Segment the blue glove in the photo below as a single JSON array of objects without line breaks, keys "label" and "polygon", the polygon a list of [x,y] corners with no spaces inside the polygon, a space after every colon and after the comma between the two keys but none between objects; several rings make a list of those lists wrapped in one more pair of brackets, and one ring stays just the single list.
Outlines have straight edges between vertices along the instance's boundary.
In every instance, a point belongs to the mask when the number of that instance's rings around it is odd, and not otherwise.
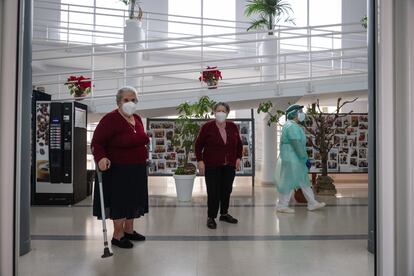
[{"label": "blue glove", "polygon": [[311,162],[309,159],[306,161],[306,165],[309,170],[312,166]]}]

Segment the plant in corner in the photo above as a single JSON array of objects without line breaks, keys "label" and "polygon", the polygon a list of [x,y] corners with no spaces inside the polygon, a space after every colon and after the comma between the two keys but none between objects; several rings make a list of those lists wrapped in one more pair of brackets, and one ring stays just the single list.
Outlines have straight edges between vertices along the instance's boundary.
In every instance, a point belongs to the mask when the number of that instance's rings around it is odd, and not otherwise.
[{"label": "plant in corner", "polygon": [[71,95],[75,97],[85,97],[91,92],[92,84],[91,79],[83,76],[78,76],[80,77],[74,76],[70,76],[65,84],[68,88]]},{"label": "plant in corner", "polygon": [[129,6],[129,19],[136,19],[140,21],[142,19],[143,13],[143,12],[139,4],[139,0],[120,0],[120,1]]},{"label": "plant in corner", "polygon": [[217,88],[217,86],[219,79],[222,79],[222,75],[220,70],[217,69],[217,66],[211,66],[213,67],[207,66],[206,70],[204,70],[201,74],[199,78],[199,81],[201,81],[205,82],[208,86],[209,89],[213,89]]},{"label": "plant in corner", "polygon": [[174,147],[184,149],[185,156],[182,164],[176,170],[174,176],[177,195],[179,201],[190,201],[192,193],[194,182],[196,175],[196,167],[193,163],[189,163],[190,153],[194,153],[195,141],[198,135],[200,128],[200,122],[196,119],[208,119],[215,101],[211,100],[207,96],[203,96],[196,102],[191,104],[187,102],[180,104],[178,108],[177,108],[179,116],[176,122],[175,133],[172,138],[172,143]]},{"label": "plant in corner", "polygon": [[[334,145],[333,139],[335,135],[345,132],[347,128],[351,126],[351,124],[342,127],[338,127],[336,123],[343,118],[353,113],[353,111],[346,113],[340,113],[340,110],[346,105],[354,102],[358,99],[356,98],[350,101],[346,101],[342,102],[342,98],[338,98],[336,109],[333,113],[327,113],[323,112],[320,106],[319,100],[307,107],[307,120],[303,125],[307,133],[311,135],[314,139],[308,139],[312,146],[314,148],[320,153],[322,169],[321,175],[317,178],[316,189],[317,193],[329,195],[334,195],[336,191],[332,178],[328,176],[328,157],[330,152]],[[277,110],[275,114],[270,112],[273,106],[271,102],[260,103],[257,113],[263,112],[269,114],[268,125],[275,123],[279,124],[280,118],[284,115],[284,111]],[[309,127],[309,125],[314,125],[315,127]]]},{"label": "plant in corner", "polygon": [[293,13],[291,6],[287,1],[281,0],[248,0],[245,10],[245,14],[247,17],[258,16],[251,22],[251,26],[246,30],[248,31],[252,29],[260,29],[267,28],[269,36],[274,34],[273,30],[276,24],[280,22],[280,21],[294,23],[294,19],[290,17],[290,13]]}]

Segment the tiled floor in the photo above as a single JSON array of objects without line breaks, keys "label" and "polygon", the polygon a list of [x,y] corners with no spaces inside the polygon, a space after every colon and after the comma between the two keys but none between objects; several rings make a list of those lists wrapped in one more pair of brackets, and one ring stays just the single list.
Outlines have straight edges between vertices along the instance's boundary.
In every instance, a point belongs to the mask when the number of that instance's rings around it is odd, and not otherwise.
[{"label": "tiled floor", "polygon": [[[160,275],[230,275],[360,275],[374,275],[374,257],[366,251],[367,217],[366,185],[356,184],[337,185],[339,198],[329,197],[320,198],[329,204],[326,208],[317,212],[308,212],[303,204],[296,206],[296,214],[275,214],[275,205],[277,194],[274,187],[264,186],[251,187],[250,178],[237,178],[232,196],[230,213],[240,220],[239,225],[231,225],[219,222],[216,230],[207,229],[205,225],[207,208],[204,183],[202,178],[196,179],[193,202],[181,203],[176,201],[173,179],[152,177],[150,181],[150,214],[136,221],[136,229],[147,236],[147,241],[138,243],[130,250],[113,248],[114,257],[106,259],[99,258],[103,251],[101,223],[91,216],[91,198],[71,207],[32,207],[31,221],[32,243],[32,252],[20,258],[20,276],[33,275],[40,276],[55,275],[114,275],[118,276],[141,275],[145,276]],[[108,221],[109,234],[112,234],[112,224]]]}]

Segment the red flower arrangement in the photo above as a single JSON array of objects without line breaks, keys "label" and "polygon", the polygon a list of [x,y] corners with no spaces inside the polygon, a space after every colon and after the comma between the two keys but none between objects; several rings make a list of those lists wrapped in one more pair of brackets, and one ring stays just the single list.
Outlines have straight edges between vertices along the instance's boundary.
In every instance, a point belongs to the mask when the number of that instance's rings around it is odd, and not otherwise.
[{"label": "red flower arrangement", "polygon": [[207,86],[214,86],[215,89],[217,85],[219,79],[222,79],[222,75],[220,70],[217,69],[217,66],[212,66],[214,67],[207,66],[206,70],[204,70],[199,78],[200,81],[203,81],[209,85]]},{"label": "red flower arrangement", "polygon": [[75,77],[77,76],[70,76],[65,84],[68,88],[70,92],[70,94],[75,96],[76,97],[83,97],[88,95],[91,91],[92,84],[91,79],[83,76]]}]

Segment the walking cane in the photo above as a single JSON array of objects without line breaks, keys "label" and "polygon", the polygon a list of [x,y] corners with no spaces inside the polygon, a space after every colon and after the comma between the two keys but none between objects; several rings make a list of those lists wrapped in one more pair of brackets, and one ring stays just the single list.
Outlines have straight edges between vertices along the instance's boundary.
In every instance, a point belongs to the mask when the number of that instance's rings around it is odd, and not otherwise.
[{"label": "walking cane", "polygon": [[108,243],[107,233],[106,220],[105,214],[104,199],[103,192],[102,177],[102,173],[99,169],[98,165],[96,163],[96,169],[98,178],[99,188],[100,201],[101,209],[102,226],[103,230],[104,246],[104,254],[100,257],[105,258],[110,257],[114,254],[109,250]]}]

